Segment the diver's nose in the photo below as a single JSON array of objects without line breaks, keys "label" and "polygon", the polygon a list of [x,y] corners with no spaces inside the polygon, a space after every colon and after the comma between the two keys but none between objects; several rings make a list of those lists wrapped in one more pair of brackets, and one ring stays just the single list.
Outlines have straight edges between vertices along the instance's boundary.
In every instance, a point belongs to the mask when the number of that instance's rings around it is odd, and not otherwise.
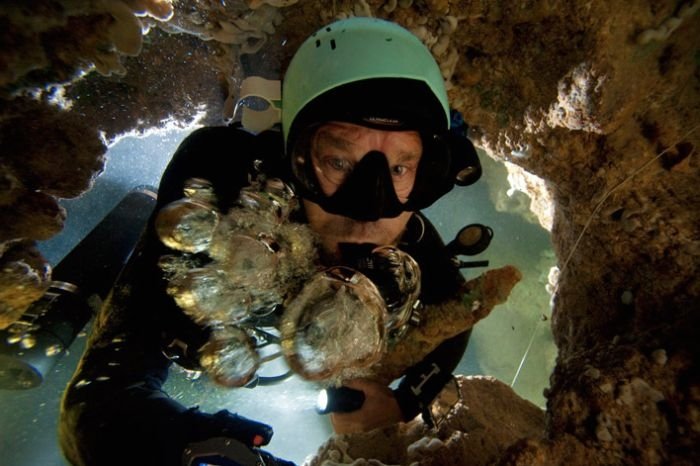
[{"label": "diver's nose", "polygon": [[376,221],[382,218],[393,218],[399,215],[403,210],[402,206],[396,194],[387,159],[384,153],[377,151],[371,151],[364,156],[356,166],[346,181],[333,196],[345,206],[343,215],[361,221]]}]

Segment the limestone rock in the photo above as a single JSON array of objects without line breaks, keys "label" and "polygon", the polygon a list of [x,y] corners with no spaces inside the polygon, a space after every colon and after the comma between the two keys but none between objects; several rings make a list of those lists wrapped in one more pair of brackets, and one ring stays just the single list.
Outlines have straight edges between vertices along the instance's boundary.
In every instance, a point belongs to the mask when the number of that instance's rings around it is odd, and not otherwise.
[{"label": "limestone rock", "polygon": [[387,384],[404,374],[405,370],[420,361],[445,340],[472,328],[478,321],[488,316],[495,306],[506,301],[512,289],[522,277],[516,267],[506,266],[501,268],[490,270],[465,284],[460,293],[460,299],[454,299],[440,305],[425,306],[421,313],[421,323],[416,327],[410,328],[404,337],[388,350],[379,363],[360,373],[345,374],[339,378],[363,376]]},{"label": "limestone rock", "polygon": [[30,304],[41,297],[48,287],[50,280],[50,269],[41,255],[30,243],[22,242],[15,244],[0,257],[0,329],[4,329],[18,319]]},{"label": "limestone rock", "polygon": [[331,437],[319,450],[317,454],[305,462],[305,466],[336,465],[350,464],[357,465],[406,465],[435,466],[488,465],[496,463],[510,446],[522,438],[539,439],[544,435],[544,413],[531,403],[517,396],[512,389],[498,380],[488,377],[470,377],[458,376],[461,400],[450,410],[443,422],[435,428],[428,427],[420,417],[407,423],[363,433]]},{"label": "limestone rock", "polygon": [[[580,3],[546,0],[477,2],[460,0],[351,0],[298,2],[277,12],[262,1],[177,1],[171,18],[165,1],[124,1],[134,12],[169,22],[138,17],[143,26],[159,26],[170,33],[187,33],[189,39],[146,35],[138,57],[126,57],[118,49],[135,53],[139,41],[112,40],[116,17],[100,2],[44,1],[16,10],[14,1],[0,7],[0,98],[0,125],[5,126],[18,112],[8,104],[20,88],[42,89],[42,99],[61,95],[49,85],[70,82],[99,58],[107,70],[126,68],[127,76],[89,77],[65,89],[74,97],[76,113],[112,138],[135,127],[140,132],[166,114],[189,120],[201,103],[219,123],[227,95],[229,115],[243,68],[240,60],[244,36],[248,50],[259,50],[245,62],[263,64],[271,76],[279,75],[297,46],[314,30],[333,19],[361,14],[392,19],[414,31],[435,54],[446,79],[452,104],[471,126],[470,136],[493,158],[510,161],[543,181],[554,204],[552,238],[559,261],[552,325],[559,355],[548,402],[546,439],[523,439],[501,459],[503,464],[697,464],[700,431],[698,419],[697,338],[693,333],[700,301],[700,205],[698,148],[700,144],[700,76],[697,59],[700,1],[659,2],[647,0]],[[46,193],[76,193],[93,174],[65,172],[60,179],[30,150],[25,161],[2,159],[0,205],[11,206],[37,185]],[[54,149],[36,152],[67,165],[75,145],[50,128],[27,119],[13,120],[23,139],[31,142],[51,133],[59,142]],[[159,73],[177,77],[176,92],[168,93],[148,78]],[[2,128],[3,152],[15,133]],[[44,218],[37,221],[37,231],[47,231]],[[79,12],[83,3],[101,7]],[[52,122],[71,117],[63,111]],[[440,442],[453,445],[459,442],[445,437]],[[254,21],[245,20],[255,10]]]}]

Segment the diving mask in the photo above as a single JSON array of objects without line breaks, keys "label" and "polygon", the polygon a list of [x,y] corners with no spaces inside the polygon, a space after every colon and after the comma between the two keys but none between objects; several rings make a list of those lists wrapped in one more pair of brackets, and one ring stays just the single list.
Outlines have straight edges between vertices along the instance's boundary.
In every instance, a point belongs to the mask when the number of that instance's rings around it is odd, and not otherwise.
[{"label": "diving mask", "polygon": [[[356,163],[346,163],[347,167],[334,173],[332,167],[323,166],[313,152],[314,136],[323,125],[313,125],[298,135],[291,153],[291,164],[296,186],[301,196],[319,205],[327,212],[351,218],[360,221],[375,221],[381,218],[393,218],[405,211],[416,211],[427,207],[452,189],[455,184],[466,185],[473,183],[482,173],[473,145],[466,139],[449,132],[441,135],[419,131],[423,151],[416,167],[412,185],[408,187],[408,195],[400,201],[397,190],[405,190],[393,177],[387,155],[379,151],[370,151]],[[319,175],[339,186],[330,197],[324,193],[319,181]],[[381,127],[377,123],[357,122],[351,123],[375,129],[403,131],[407,128]]]}]

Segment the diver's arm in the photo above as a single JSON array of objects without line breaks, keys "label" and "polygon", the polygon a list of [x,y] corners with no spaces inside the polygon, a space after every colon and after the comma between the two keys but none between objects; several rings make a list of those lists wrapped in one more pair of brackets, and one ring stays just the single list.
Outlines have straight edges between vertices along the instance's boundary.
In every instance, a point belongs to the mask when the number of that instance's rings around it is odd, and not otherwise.
[{"label": "diver's arm", "polygon": [[[466,349],[471,329],[444,341],[420,362],[407,370],[403,379],[394,393],[402,412],[404,420],[412,419],[429,405],[452,377],[452,373],[459,363]],[[454,299],[465,281],[458,268],[454,266],[437,231],[428,219],[418,213],[423,223],[423,233],[419,241],[406,250],[419,262],[422,273],[422,289],[421,300],[427,305],[441,303]]]},{"label": "diver's arm", "polygon": [[261,161],[260,170],[270,176],[285,176],[281,156],[283,149],[282,137],[278,130],[269,130],[255,136],[241,129],[232,127],[203,127],[194,131],[181,143],[163,174],[158,191],[158,201],[156,210],[173,201],[182,198],[185,181],[191,178],[204,178],[214,186],[219,209],[223,212],[227,211],[237,198],[241,187],[249,184],[249,177],[254,166],[258,166],[257,161]]},{"label": "diver's arm", "polygon": [[452,377],[452,373],[459,363],[466,349],[471,329],[443,342],[420,362],[409,369],[406,373],[398,388],[393,391],[405,421],[411,420],[417,415],[425,410]]},{"label": "diver's arm", "polygon": [[140,245],[122,275],[117,286],[96,319],[87,349],[62,401],[59,429],[61,446],[67,458],[75,465],[147,464],[156,465],[178,465],[187,444],[213,437],[230,436],[251,446],[268,442],[272,432],[268,426],[243,419],[224,411],[213,415],[186,408],[169,397],[162,390],[170,363],[163,355],[160,347],[162,320],[168,318],[165,293],[155,293],[160,275],[155,268],[153,253],[148,248],[149,237]]},{"label": "diver's arm", "polygon": [[181,143],[165,170],[160,183],[156,210],[171,202],[182,198],[185,181],[191,178],[202,178],[211,182],[215,189],[220,208],[228,208],[236,198],[241,187],[248,184],[248,179],[250,160],[256,156],[256,137],[247,132],[229,127],[204,127],[194,131]]},{"label": "diver's arm", "polygon": [[402,421],[409,421],[428,406],[451,378],[451,373],[459,362],[467,343],[469,330],[444,342],[422,361],[408,370],[398,388],[393,391],[385,385],[368,379],[354,379],[344,381],[343,385],[351,389],[358,390],[364,393],[364,400],[359,409],[349,412],[331,412],[331,420],[334,430],[338,434],[361,432],[383,427]]},{"label": "diver's arm", "polygon": [[[129,261],[110,297],[95,320],[87,349],[63,397],[59,425],[60,444],[68,460],[77,465],[145,464],[154,465],[180,465],[184,449],[194,442],[219,437],[234,438],[249,446],[257,446],[268,442],[272,433],[271,427],[233,415],[226,411],[210,414],[186,408],[169,397],[162,390],[171,362],[162,354],[161,343],[169,321],[181,313],[164,291],[164,281],[156,263],[164,250],[155,236],[152,218],[147,232]],[[159,189],[159,207],[182,197],[183,182],[191,176],[212,177],[230,182],[223,190],[223,199],[242,185],[237,182],[242,177],[230,162],[216,164],[216,157],[225,157],[221,150],[232,146],[230,128],[208,128],[194,132],[181,144],[164,176]]]}]

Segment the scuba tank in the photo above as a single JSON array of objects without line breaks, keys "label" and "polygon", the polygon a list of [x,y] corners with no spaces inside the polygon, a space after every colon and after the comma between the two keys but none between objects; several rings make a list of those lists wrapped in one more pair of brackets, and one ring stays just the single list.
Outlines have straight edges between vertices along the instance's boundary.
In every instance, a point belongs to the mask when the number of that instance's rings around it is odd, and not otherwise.
[{"label": "scuba tank", "polygon": [[42,297],[30,306],[20,319],[0,332],[0,389],[26,389],[39,386],[45,379],[60,357],[65,354],[78,334],[93,316],[93,309],[90,304],[91,298],[97,297],[99,301],[106,298],[142,233],[156,202],[156,192],[145,188],[137,188],[126,195],[102,221],[53,269],[51,286]]}]

